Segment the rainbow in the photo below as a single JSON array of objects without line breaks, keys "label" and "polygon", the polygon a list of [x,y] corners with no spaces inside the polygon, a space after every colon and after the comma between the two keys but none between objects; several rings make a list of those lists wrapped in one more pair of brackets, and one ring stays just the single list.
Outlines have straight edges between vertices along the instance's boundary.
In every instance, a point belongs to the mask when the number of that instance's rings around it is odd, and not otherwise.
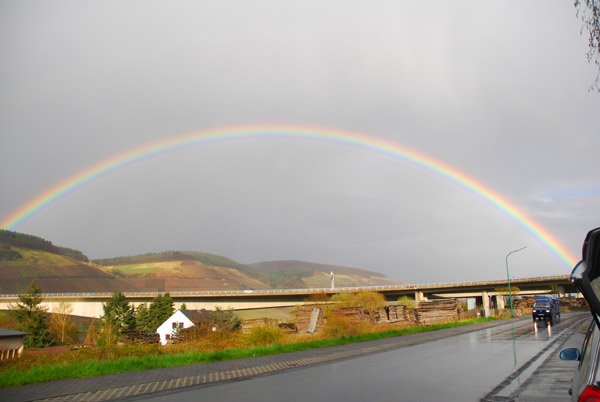
[{"label": "rainbow", "polygon": [[442,161],[387,140],[372,137],[362,134],[339,130],[295,126],[261,125],[257,126],[231,127],[195,132],[152,142],[117,155],[87,168],[57,184],[28,202],[2,220],[0,226],[8,230],[14,230],[31,218],[69,194],[104,176],[122,168],[157,155],[187,147],[218,142],[252,139],[284,138],[323,141],[348,145],[372,151],[406,161],[446,178],[478,196],[507,215],[535,237],[570,269],[575,265],[577,259],[569,250],[546,229],[527,215],[503,196],[464,173]]}]

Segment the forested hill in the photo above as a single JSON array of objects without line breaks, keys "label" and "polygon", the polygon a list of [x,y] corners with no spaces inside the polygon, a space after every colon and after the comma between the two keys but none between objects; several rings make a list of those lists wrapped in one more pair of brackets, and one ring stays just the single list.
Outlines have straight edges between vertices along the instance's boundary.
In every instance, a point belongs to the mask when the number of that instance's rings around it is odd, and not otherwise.
[{"label": "forested hill", "polygon": [[5,260],[16,260],[20,258],[19,251],[11,250],[11,246],[34,250],[44,251],[73,259],[77,261],[89,262],[88,257],[78,250],[53,245],[51,242],[40,237],[0,229],[0,261]]},{"label": "forested hill", "polygon": [[140,290],[122,280],[102,271],[87,261],[88,259],[82,252],[62,247],[55,246],[51,242],[36,236],[22,234],[3,230],[0,234],[0,294],[17,294],[23,292],[35,278],[44,293],[64,293],[130,291],[138,291]]}]

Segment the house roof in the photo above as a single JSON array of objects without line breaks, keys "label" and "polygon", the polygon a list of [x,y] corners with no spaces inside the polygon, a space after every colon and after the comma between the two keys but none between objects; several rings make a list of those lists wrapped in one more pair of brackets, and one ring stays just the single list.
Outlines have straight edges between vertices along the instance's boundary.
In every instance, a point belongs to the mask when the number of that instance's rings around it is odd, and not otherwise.
[{"label": "house roof", "polygon": [[15,330],[3,328],[0,328],[0,337],[8,337],[23,336],[30,335],[29,333]]},{"label": "house roof", "polygon": [[203,309],[201,310],[179,310],[189,319],[194,323],[196,323],[205,322],[210,320],[210,314],[208,310]]}]

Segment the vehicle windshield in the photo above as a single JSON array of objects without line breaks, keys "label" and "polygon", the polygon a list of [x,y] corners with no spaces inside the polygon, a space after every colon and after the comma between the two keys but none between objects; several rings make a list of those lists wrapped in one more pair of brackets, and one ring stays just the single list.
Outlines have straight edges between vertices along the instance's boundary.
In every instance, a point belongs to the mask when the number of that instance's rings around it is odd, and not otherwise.
[{"label": "vehicle windshield", "polygon": [[550,308],[550,303],[548,302],[536,302],[534,305],[534,307],[541,308]]}]

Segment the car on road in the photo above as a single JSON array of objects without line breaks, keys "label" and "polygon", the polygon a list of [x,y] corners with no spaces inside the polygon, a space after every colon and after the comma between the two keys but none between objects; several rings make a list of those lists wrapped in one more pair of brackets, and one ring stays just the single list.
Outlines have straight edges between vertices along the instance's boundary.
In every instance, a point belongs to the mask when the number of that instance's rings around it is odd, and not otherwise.
[{"label": "car on road", "polygon": [[541,320],[547,320],[552,321],[560,319],[560,312],[558,300],[551,297],[545,296],[540,296],[536,298],[536,299],[532,309],[532,317],[534,321]]},{"label": "car on road", "polygon": [[564,360],[574,360],[579,361],[571,382],[570,392],[572,401],[600,401],[600,227],[590,231],[585,238],[582,251],[582,259],[574,268],[571,275],[571,281],[582,293],[590,305],[592,319],[581,349],[573,348],[564,349],[560,353],[560,358]]}]

